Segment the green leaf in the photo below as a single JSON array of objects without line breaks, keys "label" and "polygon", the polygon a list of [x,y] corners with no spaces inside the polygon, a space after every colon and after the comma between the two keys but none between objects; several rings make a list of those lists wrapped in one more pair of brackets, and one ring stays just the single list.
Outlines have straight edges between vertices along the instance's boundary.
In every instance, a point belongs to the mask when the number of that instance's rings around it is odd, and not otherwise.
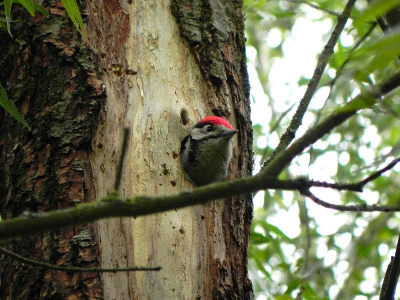
[{"label": "green leaf", "polygon": [[[0,16],[0,22],[3,22],[5,25],[7,21],[6,22],[6,18],[1,18]],[[10,20],[10,23],[14,23],[18,22],[18,20]]]},{"label": "green leaf", "polygon": [[0,4],[3,4],[5,8],[5,18],[0,18],[0,29],[7,28],[8,33],[9,31],[10,36],[12,36],[11,31],[11,23],[13,22],[17,22],[11,19],[11,14],[12,4],[15,3],[20,4],[29,12],[31,16],[35,16],[35,12],[38,11],[44,15],[46,16],[50,15],[48,13],[41,5],[37,4],[32,0],[5,0],[4,3],[0,2]]},{"label": "green leaf", "polygon": [[0,83],[0,106],[1,106],[13,117],[27,128],[30,130],[30,128],[26,121],[25,121],[23,117],[19,112],[17,108],[12,100],[8,99],[6,91],[2,85]]},{"label": "green leaf", "polygon": [[319,297],[318,295],[312,287],[308,283],[304,283],[303,285],[304,289],[302,295],[306,300],[330,300],[327,298],[323,297]]},{"label": "green leaf", "polygon": [[297,83],[299,86],[303,86],[308,84],[310,81],[310,79],[303,76],[301,76]]},{"label": "green leaf", "polygon": [[353,56],[357,58],[361,58],[372,53],[378,52],[387,55],[391,53],[398,54],[400,50],[396,49],[391,49],[400,45],[400,29],[393,29],[387,34],[382,36],[378,39],[374,39],[367,43],[362,47],[354,52]]},{"label": "green leaf", "polygon": [[259,271],[261,271],[267,278],[271,279],[271,275],[264,266],[263,261],[260,260],[257,255],[253,255],[252,258],[256,265]]},{"label": "green leaf", "polygon": [[12,36],[10,27],[11,15],[11,10],[13,1],[11,0],[4,0],[5,13],[6,17],[7,31],[9,32],[10,36]]},{"label": "green leaf", "polygon": [[263,235],[263,234],[255,232],[252,232],[250,236],[250,240],[252,244],[256,245],[260,245],[269,243],[270,241],[271,240]]},{"label": "green leaf", "polygon": [[265,223],[266,228],[270,231],[273,232],[284,240],[287,241],[291,241],[291,238],[286,235],[277,227],[271,224],[267,223],[266,225]]},{"label": "green leaf", "polygon": [[295,300],[295,298],[293,298],[288,295],[279,295],[275,297],[275,300]]},{"label": "green leaf", "polygon": [[298,279],[294,279],[296,280],[291,281],[288,286],[285,292],[285,295],[289,295],[295,290],[299,288],[302,282],[302,280]]},{"label": "green leaf", "polygon": [[361,109],[368,108],[372,107],[376,102],[376,98],[374,97],[369,93],[362,93],[351,101],[347,103],[344,107],[337,109],[336,112],[341,113],[348,112],[357,111]]},{"label": "green leaf", "polygon": [[38,4],[34,3],[33,4],[35,9],[41,13],[45,16],[47,16],[45,17],[49,16],[49,14],[45,9],[44,7]]},{"label": "green leaf", "polygon": [[62,3],[67,12],[68,15],[72,21],[75,27],[82,33],[84,30],[84,26],[83,21],[80,14],[79,9],[75,0],[61,0]]},{"label": "green leaf", "polygon": [[14,1],[15,3],[19,3],[25,8],[26,8],[31,15],[31,16],[35,16],[35,9],[34,4],[32,0],[17,0],[19,1]]},{"label": "green leaf", "polygon": [[25,7],[32,16],[35,16],[35,12],[38,11],[42,14],[46,16],[50,15],[49,14],[45,9],[44,7],[38,4],[31,0],[15,0],[12,2],[17,3],[18,3]]},{"label": "green leaf", "polygon": [[354,27],[358,27],[366,22],[370,21],[374,21],[388,12],[399,4],[398,0],[377,0],[372,3],[354,22]]},{"label": "green leaf", "polygon": [[362,47],[354,52],[351,56],[352,60],[358,62],[362,62],[357,65],[356,68],[362,75],[363,77],[367,77],[374,71],[378,69],[382,69],[387,66],[390,62],[395,60],[400,54],[400,29],[393,29],[389,33],[378,39],[371,40]]}]

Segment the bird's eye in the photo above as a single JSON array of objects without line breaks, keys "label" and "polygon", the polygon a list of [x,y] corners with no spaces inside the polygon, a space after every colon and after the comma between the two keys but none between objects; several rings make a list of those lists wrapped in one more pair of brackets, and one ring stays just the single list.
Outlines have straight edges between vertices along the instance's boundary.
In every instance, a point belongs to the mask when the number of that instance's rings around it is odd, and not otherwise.
[{"label": "bird's eye", "polygon": [[207,126],[206,130],[207,132],[211,132],[213,130],[212,126]]}]

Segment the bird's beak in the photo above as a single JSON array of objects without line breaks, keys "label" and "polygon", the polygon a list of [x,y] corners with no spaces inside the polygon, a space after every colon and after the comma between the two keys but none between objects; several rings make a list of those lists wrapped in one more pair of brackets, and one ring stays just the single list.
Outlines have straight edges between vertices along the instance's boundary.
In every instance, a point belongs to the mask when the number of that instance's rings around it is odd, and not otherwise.
[{"label": "bird's beak", "polygon": [[239,131],[237,130],[227,130],[227,131],[220,133],[219,136],[227,136],[231,137],[237,133]]}]

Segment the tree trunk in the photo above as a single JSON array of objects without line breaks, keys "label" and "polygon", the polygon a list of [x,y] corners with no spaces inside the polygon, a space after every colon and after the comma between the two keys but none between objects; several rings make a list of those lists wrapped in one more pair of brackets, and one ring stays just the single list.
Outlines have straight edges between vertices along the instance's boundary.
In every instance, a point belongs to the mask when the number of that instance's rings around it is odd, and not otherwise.
[{"label": "tree trunk", "polygon": [[[120,189],[121,196],[166,194],[193,187],[184,173],[179,161],[180,142],[198,120],[206,115],[215,114],[227,118],[240,131],[234,143],[234,153],[230,168],[230,178],[244,176],[250,174],[252,135],[249,114],[249,89],[245,64],[242,1],[205,1],[93,1],[86,2],[87,32],[83,44],[73,37],[63,18],[55,16],[38,26],[34,20],[27,37],[21,32],[25,46],[10,38],[6,49],[17,48],[15,56],[9,49],[8,69],[0,77],[2,84],[13,73],[8,91],[25,115],[33,130],[29,133],[9,117],[3,118],[0,140],[2,185],[0,189],[2,217],[9,218],[28,210],[32,211],[65,208],[78,202],[99,200],[113,190],[115,169],[120,151],[123,126],[130,128],[131,133]],[[92,265],[100,263],[102,267],[161,266],[161,272],[103,273],[100,278],[92,274],[67,274],[20,267],[10,259],[3,259],[0,297],[7,299],[26,290],[27,296],[17,299],[30,299],[32,294],[46,300],[54,296],[83,298],[126,299],[250,299],[253,293],[247,275],[247,248],[252,212],[251,197],[240,198],[220,200],[208,204],[136,219],[118,219],[101,221],[94,224],[47,234],[13,248],[21,253],[57,264]],[[54,6],[50,12],[58,15],[64,11]],[[48,289],[43,286],[42,277],[49,279]],[[102,75],[97,75],[93,62],[99,67]]]},{"label": "tree trunk", "polygon": [[[87,169],[90,147],[96,127],[96,120],[104,96],[97,77],[94,55],[77,39],[69,24],[62,6],[58,3],[46,8],[53,14],[48,18],[38,17],[30,20],[25,14],[23,27],[12,26],[13,39],[6,32],[1,32],[0,52],[2,56],[0,62],[0,81],[8,90],[9,97],[14,100],[32,128],[30,133],[1,109],[0,122],[0,196],[1,218],[6,219],[15,217],[23,213],[40,212],[69,207],[81,202],[89,201],[89,191],[83,180],[88,176]],[[93,273],[81,274],[49,271],[30,266],[25,266],[2,255],[0,262],[0,299],[94,299],[102,297],[102,288],[99,274]],[[95,266],[99,263],[96,243],[92,229],[93,225],[86,225],[59,231],[51,231],[26,241],[19,241],[11,249],[25,256],[63,266]],[[14,5],[15,18],[18,18],[19,8]]]}]

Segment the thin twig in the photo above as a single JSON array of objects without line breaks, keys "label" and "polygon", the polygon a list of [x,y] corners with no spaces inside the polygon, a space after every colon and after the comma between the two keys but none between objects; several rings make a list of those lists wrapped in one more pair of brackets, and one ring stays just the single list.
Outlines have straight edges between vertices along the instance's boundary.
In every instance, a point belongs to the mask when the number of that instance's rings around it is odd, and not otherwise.
[{"label": "thin twig", "polygon": [[115,181],[114,186],[114,190],[118,190],[120,186],[121,182],[122,174],[124,163],[125,158],[128,145],[129,135],[130,131],[129,128],[124,128],[123,133],[123,139],[122,143],[121,152],[118,163],[116,169]]},{"label": "thin twig", "polygon": [[354,177],[359,176],[356,174],[360,174],[362,171],[367,170],[374,168],[375,168],[380,165],[386,160],[390,157],[397,156],[400,150],[400,141],[399,141],[394,145],[393,145],[391,150],[387,153],[378,157],[375,161],[367,165],[360,167],[357,169],[351,172],[352,175],[354,175]]},{"label": "thin twig", "polygon": [[97,273],[114,272],[112,273],[120,272],[143,271],[160,271],[162,267],[137,267],[115,268],[96,268],[74,267],[70,267],[60,266],[31,259],[25,257],[8,250],[0,246],[0,252],[7,256],[26,264],[31,265],[42,268],[47,269],[58,271],[70,272],[81,273],[86,272]]},{"label": "thin twig", "polygon": [[326,208],[332,209],[344,212],[344,211],[353,212],[374,212],[378,211],[385,212],[395,212],[400,211],[400,206],[389,206],[367,205],[340,205],[334,204],[324,201],[320,199],[309,191],[310,190],[304,190],[299,192],[301,193],[301,194],[311,199],[313,202]]},{"label": "thin twig", "polygon": [[340,14],[331,10],[327,9],[312,3],[306,2],[308,1],[298,0],[286,0],[286,1],[298,4],[304,4],[310,6],[310,7],[315,9],[318,10],[325,12],[336,17],[340,17]]},{"label": "thin twig", "polygon": [[349,0],[342,14],[338,17],[338,21],[329,39],[317,61],[317,65],[314,71],[314,73],[307,87],[307,89],[289,126],[281,138],[278,146],[264,166],[270,162],[273,158],[287,148],[294,138],[297,131],[301,124],[304,115],[314,94],[317,89],[327,64],[331,56],[334,52],[334,48],[342,32],[354,6],[356,0]]},{"label": "thin twig", "polygon": [[[291,105],[287,110],[280,114],[278,119],[272,127],[271,127],[267,141],[267,146],[269,143],[269,139],[272,133],[275,132],[284,118],[295,106],[298,103],[295,103]],[[261,168],[263,164],[265,161],[266,156],[267,158],[268,147],[266,147],[263,152],[260,162],[260,163]]]},{"label": "thin twig", "polygon": [[358,192],[362,192],[363,187],[368,183],[374,180],[380,176],[387,171],[392,169],[396,164],[400,162],[400,157],[395,159],[385,167],[373,173],[364,179],[358,182],[354,183],[330,183],[318,181],[304,181],[303,183],[305,187],[316,187],[329,188],[339,190],[346,190]]},{"label": "thin twig", "polygon": [[391,169],[399,162],[400,162],[400,157],[398,158],[393,160],[390,164],[374,173],[363,180],[357,184],[357,185],[361,187],[365,185],[383,174],[385,172]]},{"label": "thin twig", "polygon": [[[355,44],[349,51],[348,53],[349,55],[339,68],[336,73],[336,75],[329,85],[330,87],[330,91],[325,101],[325,104],[331,96],[332,94],[333,88],[338,79],[342,74],[342,72],[345,67],[351,60],[351,55],[354,51],[358,49],[361,44],[365,41],[375,28],[377,24],[376,22],[372,24],[368,30]],[[318,116],[316,122],[320,120],[319,119]]]}]

